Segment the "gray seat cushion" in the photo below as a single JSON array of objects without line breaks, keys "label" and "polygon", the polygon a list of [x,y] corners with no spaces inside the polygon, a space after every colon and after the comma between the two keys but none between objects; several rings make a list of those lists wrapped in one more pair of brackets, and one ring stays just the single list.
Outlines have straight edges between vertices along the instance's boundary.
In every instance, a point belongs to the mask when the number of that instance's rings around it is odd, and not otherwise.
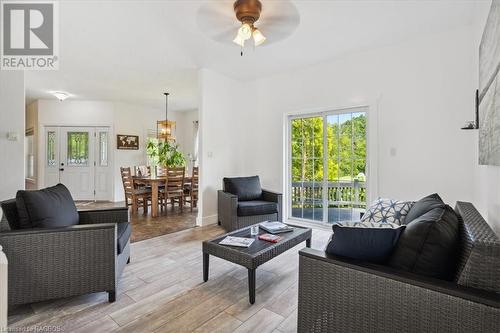
[{"label": "gray seat cushion", "polygon": [[262,190],[259,177],[257,176],[253,176],[251,177],[223,178],[224,191],[238,196],[238,200],[241,201],[259,200],[262,196]]},{"label": "gray seat cushion", "polygon": [[71,226],[79,224],[79,216],[73,199],[68,189],[62,183],[58,185],[40,190],[34,191],[27,191],[21,190],[17,192],[16,198],[16,202],[19,218],[19,228],[51,228]]},{"label": "gray seat cushion", "polygon": [[117,253],[118,255],[122,253],[128,242],[130,238],[132,229],[130,223],[128,222],[124,222],[120,223],[117,223]]},{"label": "gray seat cushion", "polygon": [[251,201],[238,201],[237,214],[239,216],[247,216],[264,215],[278,213],[278,208],[277,203],[257,200]]}]

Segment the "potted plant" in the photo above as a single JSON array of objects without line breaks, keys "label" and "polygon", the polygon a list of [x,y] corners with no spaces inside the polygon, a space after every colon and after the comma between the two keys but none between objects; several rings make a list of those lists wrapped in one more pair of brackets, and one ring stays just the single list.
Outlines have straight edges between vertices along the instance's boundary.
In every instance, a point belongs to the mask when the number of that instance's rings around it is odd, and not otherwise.
[{"label": "potted plant", "polygon": [[186,165],[186,159],[183,153],[179,149],[179,145],[168,141],[161,141],[157,139],[148,139],[147,144],[147,153],[149,161],[151,166],[155,168],[159,165],[166,167],[182,167]]}]

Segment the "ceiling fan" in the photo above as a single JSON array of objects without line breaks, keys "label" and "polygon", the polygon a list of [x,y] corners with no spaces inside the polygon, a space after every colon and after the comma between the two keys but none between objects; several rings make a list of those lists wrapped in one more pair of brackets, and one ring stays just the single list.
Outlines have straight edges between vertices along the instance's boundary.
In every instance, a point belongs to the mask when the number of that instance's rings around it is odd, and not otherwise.
[{"label": "ceiling fan", "polygon": [[225,0],[221,1],[209,1],[204,3],[199,9],[197,15],[197,20],[200,30],[214,40],[225,43],[229,43],[232,41],[237,44],[243,49],[248,40],[253,39],[253,45],[258,46],[264,43],[269,44],[282,40],[291,35],[298,26],[300,22],[300,17],[297,9],[293,3],[289,0],[244,0]]},{"label": "ceiling fan", "polygon": [[237,20],[241,22],[241,26],[238,30],[237,34],[233,41],[235,43],[239,45],[243,48],[246,41],[253,37],[255,46],[258,46],[265,42],[266,38],[261,32],[254,24],[259,20],[262,9],[262,3],[258,0],[237,0],[234,4],[234,10]]}]

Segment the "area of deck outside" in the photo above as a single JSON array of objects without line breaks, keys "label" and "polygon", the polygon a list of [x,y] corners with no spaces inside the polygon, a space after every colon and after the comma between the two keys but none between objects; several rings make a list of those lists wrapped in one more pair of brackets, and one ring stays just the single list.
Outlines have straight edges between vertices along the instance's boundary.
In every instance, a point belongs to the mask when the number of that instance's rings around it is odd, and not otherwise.
[{"label": "area of deck outside", "polygon": [[[328,216],[326,220],[331,224],[344,221],[355,221],[360,219],[361,215],[366,210],[366,184],[364,181],[354,180],[352,181],[329,181],[327,184]],[[323,221],[323,216],[324,212],[323,205],[323,186],[321,182],[316,182],[308,181],[306,182],[293,182],[291,194],[292,206],[292,217],[317,221]]]}]

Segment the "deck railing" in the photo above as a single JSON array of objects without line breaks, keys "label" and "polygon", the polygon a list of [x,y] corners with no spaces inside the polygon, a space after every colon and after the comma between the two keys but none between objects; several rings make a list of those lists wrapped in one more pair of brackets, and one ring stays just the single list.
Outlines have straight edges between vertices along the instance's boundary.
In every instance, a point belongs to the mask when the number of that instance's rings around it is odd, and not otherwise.
[{"label": "deck railing", "polygon": [[[347,207],[366,208],[366,186],[365,182],[355,180],[353,181],[332,181],[328,182],[327,192],[328,206],[331,207]],[[323,182],[318,182],[307,181],[305,182],[292,182],[292,207],[317,207],[323,205]]]}]

